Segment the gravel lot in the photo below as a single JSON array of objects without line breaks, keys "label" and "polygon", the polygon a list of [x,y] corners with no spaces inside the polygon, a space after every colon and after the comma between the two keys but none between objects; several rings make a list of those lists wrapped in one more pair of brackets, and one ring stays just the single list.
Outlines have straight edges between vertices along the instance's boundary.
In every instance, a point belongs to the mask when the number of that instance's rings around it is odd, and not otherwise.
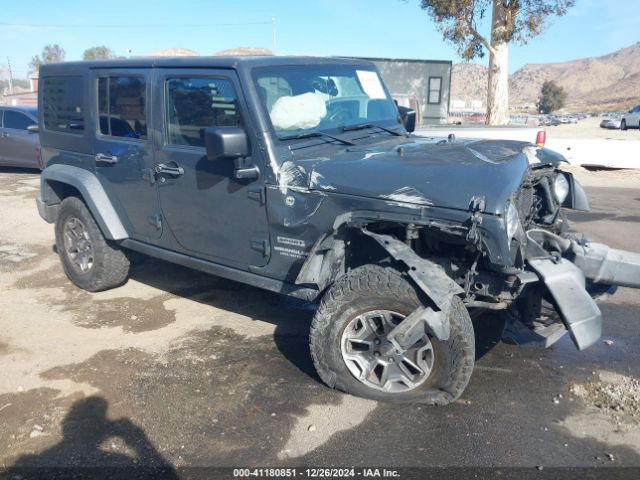
[{"label": "gravel lot", "polygon": [[[242,466],[354,465],[359,466],[519,466],[534,470],[541,466],[640,466],[640,430],[638,418],[640,355],[640,293],[625,288],[601,306],[605,319],[603,339],[584,352],[577,352],[567,336],[548,350],[526,349],[499,343],[501,323],[491,315],[476,322],[478,361],[465,397],[451,406],[439,408],[383,405],[331,391],[320,383],[310,363],[306,337],[313,306],[151,259],[138,258],[126,286],[93,295],[73,287],[63,273],[53,247],[53,228],[39,219],[34,202],[38,187],[38,174],[0,169],[0,294],[0,466],[103,465]],[[579,229],[618,248],[640,250],[640,188],[619,176],[607,176],[606,187],[587,187],[594,212],[571,215]],[[591,185],[598,185],[598,173],[578,172]],[[619,133],[640,136],[636,131]]]}]

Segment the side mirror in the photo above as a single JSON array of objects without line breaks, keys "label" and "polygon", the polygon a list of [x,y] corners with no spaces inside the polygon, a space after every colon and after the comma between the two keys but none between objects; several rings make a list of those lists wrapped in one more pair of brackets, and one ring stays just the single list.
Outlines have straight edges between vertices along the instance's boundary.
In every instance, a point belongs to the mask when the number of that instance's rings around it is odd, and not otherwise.
[{"label": "side mirror", "polygon": [[39,127],[36,123],[36,125],[31,125],[27,126],[27,130],[28,132],[33,134],[34,133],[39,133]]},{"label": "side mirror", "polygon": [[400,119],[404,125],[405,129],[409,132],[414,132],[416,124],[416,112],[412,109],[402,106],[398,106],[398,111],[400,115]]},{"label": "side mirror", "polygon": [[204,140],[206,151],[208,161],[231,160],[249,156],[249,146],[246,133],[242,128],[234,127],[209,127],[204,129]]}]

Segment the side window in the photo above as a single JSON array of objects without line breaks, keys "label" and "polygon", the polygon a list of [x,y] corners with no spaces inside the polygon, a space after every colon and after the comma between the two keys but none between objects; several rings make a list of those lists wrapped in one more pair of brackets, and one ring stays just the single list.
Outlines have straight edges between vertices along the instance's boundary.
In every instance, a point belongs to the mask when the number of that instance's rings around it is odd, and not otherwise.
[{"label": "side window", "polygon": [[100,133],[108,136],[147,139],[146,96],[146,85],[144,77],[132,76],[110,76],[98,78],[98,105]]},{"label": "side window", "polygon": [[237,95],[233,84],[230,80],[221,78],[179,78],[167,78],[165,99],[166,109],[167,137],[168,144],[204,147],[204,139],[202,133],[203,128],[217,126],[240,126],[242,122],[239,109]]},{"label": "side window", "polygon": [[24,114],[11,110],[6,110],[4,117],[4,128],[7,128],[21,130],[26,130],[28,126],[35,125],[36,123]]},{"label": "side window", "polygon": [[439,104],[441,101],[442,77],[429,77],[429,81],[428,88],[429,86],[428,97],[428,104]]},{"label": "side window", "polygon": [[48,77],[44,78],[44,84],[42,90],[43,99],[42,103],[43,107],[44,128],[48,130],[79,134],[83,133],[84,127],[83,95],[83,79],[79,76],[62,76],[60,77]]}]

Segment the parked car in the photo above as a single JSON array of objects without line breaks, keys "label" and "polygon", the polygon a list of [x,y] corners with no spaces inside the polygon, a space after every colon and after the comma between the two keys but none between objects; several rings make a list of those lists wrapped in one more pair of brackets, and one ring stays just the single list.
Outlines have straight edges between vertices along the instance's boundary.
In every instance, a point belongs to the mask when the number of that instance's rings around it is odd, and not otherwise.
[{"label": "parked car", "polygon": [[[92,292],[120,286],[129,275],[129,251],[136,251],[199,270],[319,304],[310,329],[310,353],[320,378],[330,387],[381,401],[448,404],[464,393],[476,358],[470,310],[504,311],[511,342],[528,344],[533,337],[548,346],[568,331],[578,350],[592,345],[601,335],[601,313],[595,301],[614,290],[615,284],[640,288],[640,255],[613,249],[570,232],[565,209],[589,210],[585,192],[572,174],[558,168],[566,161],[560,154],[528,142],[415,137],[415,112],[395,105],[374,64],[363,60],[276,56],[163,58],[46,64],[40,67],[40,133],[45,163],[37,206],[42,219],[55,224],[56,246],[66,275],[76,286]],[[557,314],[537,323],[542,299],[555,307]],[[486,328],[481,319],[475,328]]]},{"label": "parked car", "polygon": [[622,130],[626,130],[629,128],[640,128],[640,104],[634,107],[627,112],[623,115],[620,123],[620,127]]},{"label": "parked car", "polygon": [[37,114],[37,109],[32,107],[10,106],[0,105],[0,165],[31,168],[40,168],[39,142]]},{"label": "parked car", "polygon": [[620,129],[621,127],[621,118],[611,117],[606,117],[601,121],[600,126],[601,128],[612,129]]}]

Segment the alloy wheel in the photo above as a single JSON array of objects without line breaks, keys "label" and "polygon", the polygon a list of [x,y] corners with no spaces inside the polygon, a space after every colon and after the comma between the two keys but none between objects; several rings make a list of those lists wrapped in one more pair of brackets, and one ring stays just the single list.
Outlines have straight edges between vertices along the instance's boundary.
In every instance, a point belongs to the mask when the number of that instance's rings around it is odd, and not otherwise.
[{"label": "alloy wheel", "polygon": [[358,315],[348,323],[342,334],[341,343],[342,358],[352,375],[365,385],[382,391],[395,393],[413,390],[425,382],[432,372],[434,361],[433,345],[426,334],[417,342],[404,352],[397,350],[386,337],[391,330],[404,320],[405,316],[388,310],[375,310]]},{"label": "alloy wheel", "polygon": [[94,252],[90,237],[85,225],[82,221],[75,217],[69,217],[64,224],[63,231],[64,252],[73,268],[79,273],[87,273],[93,267],[94,261]]}]

